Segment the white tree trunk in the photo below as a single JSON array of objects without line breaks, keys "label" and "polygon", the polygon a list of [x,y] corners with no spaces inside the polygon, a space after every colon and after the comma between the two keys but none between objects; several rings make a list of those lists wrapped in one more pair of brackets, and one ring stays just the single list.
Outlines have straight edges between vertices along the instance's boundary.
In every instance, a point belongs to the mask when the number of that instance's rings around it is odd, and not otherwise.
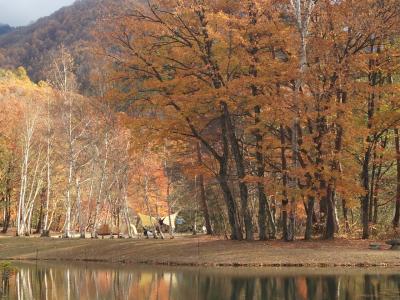
[{"label": "white tree trunk", "polygon": [[98,195],[96,203],[96,207],[94,219],[94,223],[92,231],[92,236],[93,238],[97,238],[97,229],[99,217],[100,207],[101,202],[104,183],[104,182],[106,178],[106,170],[108,162],[108,155],[109,149],[108,132],[106,132],[104,140],[105,150],[105,155],[101,171],[100,183]]},{"label": "white tree trunk", "polygon": [[45,233],[46,236],[49,232],[50,227],[49,220],[49,208],[51,196],[51,129],[50,108],[50,101],[48,98],[47,109],[47,151],[46,156],[47,178],[46,200],[45,207],[45,213],[44,220],[43,229],[42,233]]},{"label": "white tree trunk", "polygon": [[27,206],[29,206],[29,201],[28,204],[26,198],[28,186],[29,166],[31,151],[33,137],[36,127],[36,122],[37,116],[35,112],[31,112],[28,107],[25,118],[25,126],[23,134],[23,138],[22,151],[23,154],[21,168],[20,189],[18,205],[17,214],[17,235],[20,236],[27,234],[26,228],[27,214]]}]

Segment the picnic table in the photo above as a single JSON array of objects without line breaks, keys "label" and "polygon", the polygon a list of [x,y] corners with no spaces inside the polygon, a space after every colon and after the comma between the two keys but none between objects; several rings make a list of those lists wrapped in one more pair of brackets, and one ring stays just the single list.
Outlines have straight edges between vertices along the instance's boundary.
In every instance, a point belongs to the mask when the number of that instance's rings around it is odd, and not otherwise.
[{"label": "picnic table", "polygon": [[111,235],[111,231],[109,226],[108,224],[104,224],[102,225],[101,225],[97,233],[98,235],[102,237],[103,240],[105,235]]}]

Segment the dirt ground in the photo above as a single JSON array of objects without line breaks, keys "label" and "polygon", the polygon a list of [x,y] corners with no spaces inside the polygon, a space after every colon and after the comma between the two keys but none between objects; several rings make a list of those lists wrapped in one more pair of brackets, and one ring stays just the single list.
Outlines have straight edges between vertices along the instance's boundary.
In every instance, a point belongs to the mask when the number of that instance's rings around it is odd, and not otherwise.
[{"label": "dirt ground", "polygon": [[299,266],[319,267],[352,266],[364,267],[379,266],[400,266],[400,251],[388,250],[389,246],[384,246],[384,250],[370,250],[369,245],[371,241],[337,239],[333,241],[314,241],[308,242],[299,240],[292,243],[280,241],[256,241],[252,242],[240,241],[229,241],[214,237],[200,236],[184,236],[173,239],[158,240],[154,239],[71,239],[26,237],[0,237],[0,260],[29,260],[90,261],[119,263],[145,263],[152,264],[200,266]]}]

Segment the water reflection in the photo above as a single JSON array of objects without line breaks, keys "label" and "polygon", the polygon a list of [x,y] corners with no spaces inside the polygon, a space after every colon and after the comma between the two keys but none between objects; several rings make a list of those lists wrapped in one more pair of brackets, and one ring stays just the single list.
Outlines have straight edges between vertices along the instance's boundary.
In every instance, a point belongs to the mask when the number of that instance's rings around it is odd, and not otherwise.
[{"label": "water reflection", "polygon": [[69,300],[82,299],[98,300],[103,299],[177,300],[228,299],[234,300],[275,299],[301,300],[380,299],[400,299],[400,276],[398,272],[386,271],[363,274],[363,270],[342,271],[341,274],[323,274],[319,271],[302,269],[293,273],[293,269],[278,270],[274,269],[261,269],[253,271],[241,269],[172,269],[144,267],[140,266],[114,267],[90,264],[74,265],[46,264],[22,264],[17,266],[17,272],[1,271],[0,299],[45,299],[65,299]]}]

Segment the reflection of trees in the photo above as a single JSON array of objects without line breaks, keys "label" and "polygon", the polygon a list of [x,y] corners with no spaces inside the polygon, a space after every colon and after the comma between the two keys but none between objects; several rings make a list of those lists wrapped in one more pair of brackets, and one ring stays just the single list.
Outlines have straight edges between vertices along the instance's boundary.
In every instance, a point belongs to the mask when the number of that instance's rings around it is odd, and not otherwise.
[{"label": "reflection of trees", "polygon": [[166,271],[155,268],[107,268],[87,266],[63,266],[59,265],[48,267],[40,266],[22,267],[13,277],[5,276],[4,272],[0,274],[1,278],[0,297],[22,300],[29,299],[67,299],[71,300],[80,299],[100,300],[111,299],[176,300],[174,299],[209,300],[225,299],[240,300],[271,299],[300,300],[343,300],[360,298],[371,299],[400,298],[400,275],[394,275],[320,276],[316,275],[308,276],[264,276],[258,277],[240,276],[240,269],[233,274],[214,274],[208,271]]},{"label": "reflection of trees", "polygon": [[1,279],[0,296],[1,300],[4,296],[5,299],[9,294],[10,286],[10,270],[7,269],[7,268],[3,268],[5,269],[1,270]]},{"label": "reflection of trees", "polygon": [[392,275],[387,278],[391,281],[393,281],[397,288],[396,293],[399,299],[400,297],[400,274],[395,274],[397,275]]},{"label": "reflection of trees", "polygon": [[241,294],[243,287],[244,283],[243,280],[237,278],[233,278],[231,281],[232,284],[231,293],[230,299],[233,300],[238,300],[241,298]]}]

